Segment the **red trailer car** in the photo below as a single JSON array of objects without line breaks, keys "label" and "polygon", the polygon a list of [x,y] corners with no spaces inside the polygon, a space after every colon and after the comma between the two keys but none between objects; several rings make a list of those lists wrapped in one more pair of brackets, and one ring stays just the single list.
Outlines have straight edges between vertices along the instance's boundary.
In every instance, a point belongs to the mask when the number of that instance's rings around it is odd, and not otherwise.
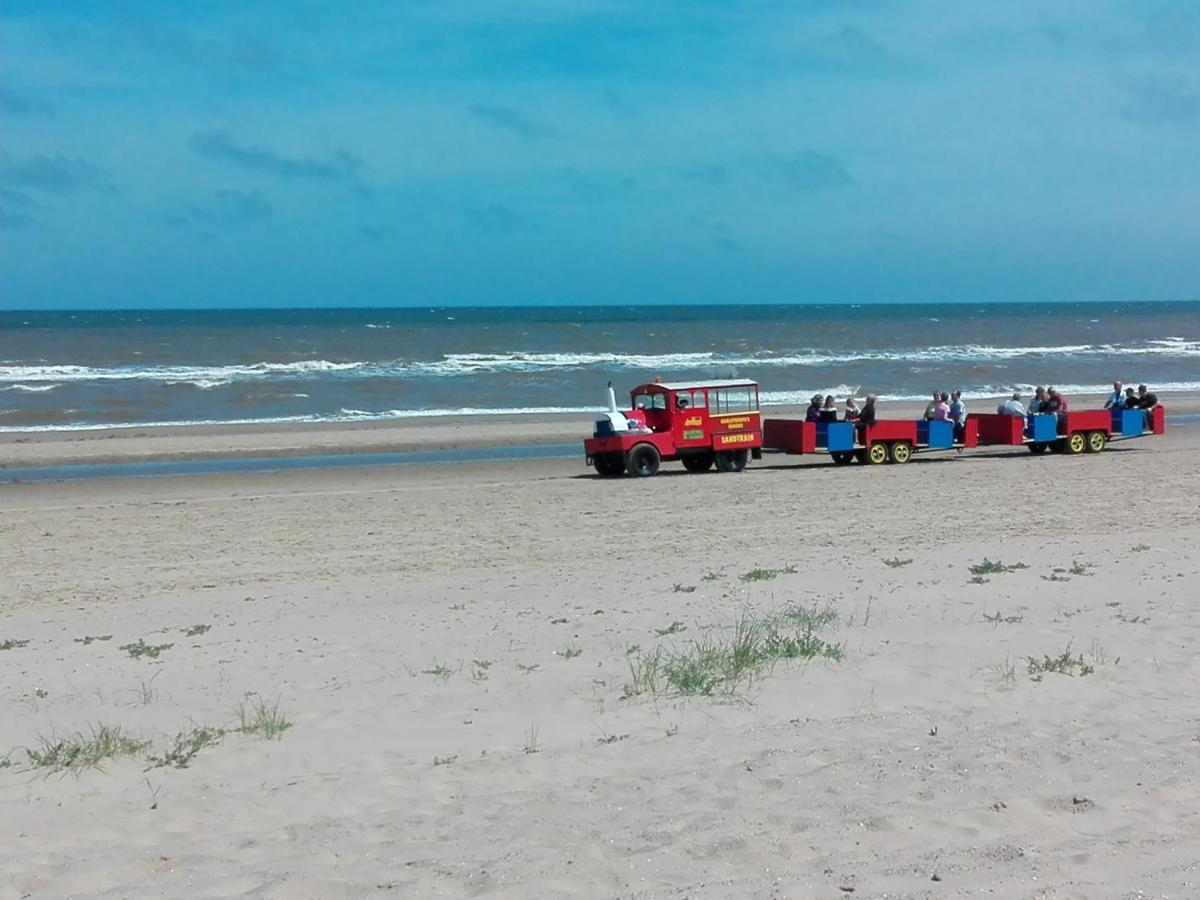
[{"label": "red trailer car", "polygon": [[746,380],[713,381],[645,384],[632,389],[630,411],[618,411],[611,385],[608,391],[608,411],[596,422],[593,436],[583,442],[587,461],[601,476],[631,475],[645,477],[656,474],[662,461],[680,461],[689,472],[707,472],[715,463],[720,472],[738,472],[744,469],[750,457],[761,457],[762,433],[758,383]]},{"label": "red trailer car", "polygon": [[836,464],[846,464],[856,459],[863,464],[876,465],[888,462],[906,464],[915,452],[973,448],[977,445],[978,431],[969,419],[961,434],[956,435],[954,424],[949,421],[901,420],[878,420],[872,425],[864,427],[852,422],[812,422],[790,419],[767,419],[764,424],[764,449],[791,454],[828,453]]},{"label": "red trailer car", "polygon": [[1148,435],[1162,435],[1165,429],[1165,412],[1161,406],[1150,410],[1135,409],[1123,410],[1089,410],[1057,414],[1035,414],[1024,418],[998,414],[972,414],[968,419],[977,423],[979,443],[983,445],[1027,446],[1032,453],[1039,454],[1047,451],[1075,455],[1086,452],[1095,453],[1103,451],[1108,443]]}]

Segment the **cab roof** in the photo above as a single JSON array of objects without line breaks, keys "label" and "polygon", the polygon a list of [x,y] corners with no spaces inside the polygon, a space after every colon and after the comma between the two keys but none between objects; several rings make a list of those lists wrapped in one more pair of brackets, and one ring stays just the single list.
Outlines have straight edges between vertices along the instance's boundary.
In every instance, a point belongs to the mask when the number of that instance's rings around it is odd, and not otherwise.
[{"label": "cab roof", "polygon": [[752,380],[740,379],[728,379],[726,380],[702,380],[687,382],[655,383],[642,385],[634,389],[634,392],[659,389],[664,391],[689,390],[699,388],[758,387],[758,383]]}]

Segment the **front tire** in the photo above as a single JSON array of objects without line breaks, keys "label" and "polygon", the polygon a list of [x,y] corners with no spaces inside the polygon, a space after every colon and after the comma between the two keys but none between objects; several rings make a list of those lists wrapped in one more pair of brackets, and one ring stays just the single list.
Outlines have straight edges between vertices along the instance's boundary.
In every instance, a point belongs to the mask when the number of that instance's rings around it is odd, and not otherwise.
[{"label": "front tire", "polygon": [[596,454],[593,460],[593,465],[597,473],[603,477],[612,477],[624,474],[626,467],[626,462],[623,454],[617,453]]},{"label": "front tire", "polygon": [[1092,453],[1097,453],[1101,452],[1105,449],[1107,442],[1107,435],[1101,431],[1093,431],[1088,434],[1087,439],[1087,452]]},{"label": "front tire", "polygon": [[683,455],[681,459],[682,463],[687,471],[691,473],[702,473],[707,471],[712,467],[714,460],[714,455],[710,452]]},{"label": "front tire", "polygon": [[716,454],[716,460],[718,471],[734,473],[743,471],[747,464],[749,456],[749,450],[735,450],[733,451],[722,451]]},{"label": "front tire", "polygon": [[633,447],[627,454],[627,469],[630,475],[637,477],[651,477],[657,473],[661,462],[661,457],[657,448],[650,444],[643,443]]}]

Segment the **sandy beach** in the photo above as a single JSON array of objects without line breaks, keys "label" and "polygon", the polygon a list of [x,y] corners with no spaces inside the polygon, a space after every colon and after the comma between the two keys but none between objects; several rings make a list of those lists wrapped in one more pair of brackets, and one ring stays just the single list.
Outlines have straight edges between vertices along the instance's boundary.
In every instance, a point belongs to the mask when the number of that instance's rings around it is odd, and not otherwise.
[{"label": "sandy beach", "polygon": [[[730,897],[1193,897],[1200,893],[1200,660],[1198,428],[1181,428],[1080,459],[1002,451],[920,458],[904,468],[838,468],[769,457],[741,474],[599,480],[577,460],[0,486],[0,897]],[[729,645],[740,623],[806,636],[817,652],[773,659],[694,695],[666,676],[668,666]],[[119,729],[127,752],[89,767],[66,754],[102,729]]]}]

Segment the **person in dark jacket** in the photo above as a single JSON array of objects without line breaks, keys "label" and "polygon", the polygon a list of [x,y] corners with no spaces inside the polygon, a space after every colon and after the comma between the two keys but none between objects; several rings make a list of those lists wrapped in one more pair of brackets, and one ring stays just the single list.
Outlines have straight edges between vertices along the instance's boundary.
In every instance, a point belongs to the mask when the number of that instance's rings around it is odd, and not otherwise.
[{"label": "person in dark jacket", "polygon": [[824,403],[821,409],[820,418],[820,422],[836,422],[838,419],[837,407],[833,395],[827,395],[824,400]]},{"label": "person in dark jacket", "polygon": [[810,404],[806,411],[805,418],[805,422],[817,422],[821,421],[822,404],[823,400],[821,395],[814,395],[811,399]]}]

